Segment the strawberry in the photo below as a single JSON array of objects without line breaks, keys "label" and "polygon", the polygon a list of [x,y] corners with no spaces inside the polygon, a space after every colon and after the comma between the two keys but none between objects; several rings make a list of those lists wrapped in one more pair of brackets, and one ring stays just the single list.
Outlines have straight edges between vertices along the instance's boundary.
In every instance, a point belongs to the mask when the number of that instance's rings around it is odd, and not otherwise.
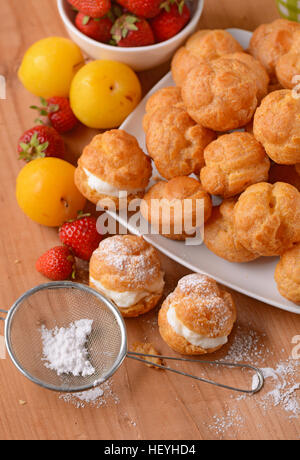
[{"label": "strawberry", "polygon": [[[39,111],[40,115],[47,116],[52,125],[57,131],[58,133],[62,134],[71,130],[77,125],[78,121],[73,112],[70,105],[68,98],[62,97],[52,97],[47,100],[43,98],[40,98],[42,107],[30,106],[30,108],[35,109]],[[35,120],[41,122],[40,120]]]},{"label": "strawberry", "polygon": [[118,0],[116,1],[130,12],[134,14],[134,15],[146,18],[152,18],[156,16],[161,12],[160,5],[162,2],[162,0]]},{"label": "strawberry", "polygon": [[18,145],[19,159],[22,159],[28,162],[37,158],[50,157],[55,157],[60,158],[64,156],[65,152],[65,148],[64,141],[56,130],[52,127],[40,125],[26,131],[19,140]]},{"label": "strawberry", "polygon": [[154,36],[151,28],[149,24],[145,19],[136,17],[137,16],[125,14],[120,17],[114,24],[112,30],[112,36],[117,45],[121,47],[134,47],[145,46],[154,44]]},{"label": "strawberry", "polygon": [[174,36],[187,24],[190,19],[190,12],[184,0],[167,0],[160,5],[163,10],[158,16],[152,19],[150,23],[156,40],[157,42],[161,42],[169,39]]},{"label": "strawberry", "polygon": [[99,244],[102,239],[102,235],[99,234],[97,230],[97,222],[96,218],[89,215],[89,214],[84,215],[80,215],[76,220],[64,223],[59,230],[59,237],[63,244],[70,248],[75,256],[84,260],[89,261],[94,251],[98,248]]},{"label": "strawberry", "polygon": [[111,0],[68,0],[68,4],[69,2],[75,9],[84,14],[90,17],[95,18],[100,18],[107,14],[111,8]]},{"label": "strawberry", "polygon": [[87,36],[95,40],[100,42],[107,43],[111,40],[111,30],[113,23],[112,19],[107,16],[100,18],[91,18],[79,12],[75,19],[75,24],[78,29]]},{"label": "strawberry", "polygon": [[70,277],[75,278],[75,259],[72,253],[69,248],[62,246],[58,246],[49,250],[45,253],[37,260],[36,265],[36,270],[43,275],[53,281],[57,281],[69,279]]}]

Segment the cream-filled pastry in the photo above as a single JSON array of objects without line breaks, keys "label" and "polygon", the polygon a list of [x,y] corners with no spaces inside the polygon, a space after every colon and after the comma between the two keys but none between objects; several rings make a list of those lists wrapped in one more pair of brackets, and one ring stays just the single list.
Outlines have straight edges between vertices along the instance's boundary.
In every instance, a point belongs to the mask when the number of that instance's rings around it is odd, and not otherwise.
[{"label": "cream-filled pastry", "polygon": [[109,206],[109,203],[113,203],[118,210],[119,204],[119,197],[125,195],[121,192],[127,192],[127,200],[122,200],[124,205],[136,198],[142,198],[152,173],[151,159],[140,149],[137,141],[134,137],[122,130],[111,130],[99,135],[95,136],[89,145],[85,147],[84,151],[78,161],[78,166],[75,173],[75,181],[76,185],[81,192],[89,201],[102,206]]},{"label": "cream-filled pastry", "polygon": [[228,337],[232,330],[236,317],[236,310],[234,302],[230,293],[220,289],[214,280],[204,275],[198,274],[194,274],[183,277],[179,282],[174,292],[170,294],[164,302],[159,312],[158,324],[160,333],[164,341],[174,350],[180,353],[190,355],[199,355],[209,353],[216,351],[228,342]]},{"label": "cream-filled pastry", "polygon": [[121,312],[124,317],[135,317],[148,312],[156,306],[162,295],[164,287],[164,277],[157,251],[141,237],[130,235],[117,235],[106,239],[101,242],[98,249],[93,254],[90,263],[90,286],[97,290],[114,302]]},{"label": "cream-filled pastry", "polygon": [[210,195],[205,192],[200,182],[192,177],[183,176],[174,178],[169,181],[161,181],[152,186],[145,195],[141,203],[140,209],[142,216],[164,236],[171,239],[178,240],[183,240],[197,236],[195,232],[202,227],[204,223],[209,219],[212,211],[212,201]]}]

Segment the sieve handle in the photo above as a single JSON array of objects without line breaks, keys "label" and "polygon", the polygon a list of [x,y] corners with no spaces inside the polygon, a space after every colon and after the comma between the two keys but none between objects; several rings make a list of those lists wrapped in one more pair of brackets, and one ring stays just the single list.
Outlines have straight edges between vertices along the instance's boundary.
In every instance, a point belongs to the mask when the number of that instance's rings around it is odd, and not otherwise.
[{"label": "sieve handle", "polygon": [[[8,311],[1,309],[0,308],[0,313],[8,314]],[[5,318],[1,317],[0,316],[0,320],[6,321],[5,320]]]},{"label": "sieve handle", "polygon": [[257,384],[254,389],[248,390],[233,387],[210,380],[198,377],[194,375],[181,371],[175,369],[167,366],[157,364],[151,362],[152,366],[159,368],[181,375],[206,383],[210,384],[227,389],[252,395],[260,391],[264,384],[264,377],[262,372],[259,368],[246,364],[233,363],[229,362],[221,361],[211,361],[201,360],[186,358],[157,355],[146,354],[134,352],[127,352],[127,357],[134,360],[141,362],[145,364],[145,360],[141,357],[149,357],[167,360],[190,362],[194,363],[203,364],[210,364],[220,366],[226,366],[232,368],[249,369],[255,371],[257,378]]}]

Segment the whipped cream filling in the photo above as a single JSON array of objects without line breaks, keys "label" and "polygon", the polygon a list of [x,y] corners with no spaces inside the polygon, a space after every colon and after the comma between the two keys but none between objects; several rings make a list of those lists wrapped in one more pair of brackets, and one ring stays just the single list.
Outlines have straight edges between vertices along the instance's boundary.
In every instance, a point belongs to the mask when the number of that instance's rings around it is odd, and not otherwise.
[{"label": "whipped cream filling", "polygon": [[[93,174],[85,168],[83,168],[84,171],[88,179],[88,186],[93,190],[100,194],[102,194],[115,197],[119,197],[119,192],[121,191],[120,189],[102,180]],[[130,192],[132,194],[137,193],[144,190],[145,189],[133,189],[127,188],[121,190],[124,191]]]},{"label": "whipped cream filling", "polygon": [[187,328],[177,317],[175,307],[169,307],[167,314],[167,318],[168,322],[177,334],[183,337],[191,344],[195,346],[198,346],[206,350],[207,349],[214,348],[227,343],[228,341],[228,337],[209,338],[194,332]]},{"label": "whipped cream filling", "polygon": [[162,292],[164,285],[163,274],[161,274],[161,277],[155,282],[147,286],[147,291],[129,291],[121,292],[105,288],[99,281],[94,279],[95,278],[90,277],[90,281],[94,284],[97,289],[116,304],[120,308],[129,308],[137,303],[141,300],[147,297],[152,294],[159,294]]}]

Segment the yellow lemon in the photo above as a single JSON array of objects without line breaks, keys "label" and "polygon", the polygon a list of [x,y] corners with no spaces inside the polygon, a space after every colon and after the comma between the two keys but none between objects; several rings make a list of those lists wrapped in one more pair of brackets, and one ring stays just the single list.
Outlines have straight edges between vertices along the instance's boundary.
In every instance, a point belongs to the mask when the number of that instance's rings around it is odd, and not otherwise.
[{"label": "yellow lemon", "polygon": [[85,125],[91,128],[102,129],[117,128],[133,110],[137,105],[141,98],[141,85],[136,75],[131,68],[122,63],[106,60],[98,60],[87,64],[78,71],[72,82],[70,93],[70,101],[72,109],[77,118]]},{"label": "yellow lemon", "polygon": [[49,157],[34,160],[28,163],[20,172],[17,179],[16,192],[17,201],[20,207],[26,215],[34,221],[42,225],[53,227],[61,226],[66,221],[76,218],[78,211],[83,210],[86,201],[75,186],[74,179],[75,167],[66,161],[56,158]]},{"label": "yellow lemon", "polygon": [[34,43],[25,54],[18,72],[19,78],[26,89],[35,95],[47,98],[56,96],[69,97],[69,93],[71,82],[75,74],[84,64],[84,59],[80,49],[77,45],[70,40],[62,37],[50,37]]}]

